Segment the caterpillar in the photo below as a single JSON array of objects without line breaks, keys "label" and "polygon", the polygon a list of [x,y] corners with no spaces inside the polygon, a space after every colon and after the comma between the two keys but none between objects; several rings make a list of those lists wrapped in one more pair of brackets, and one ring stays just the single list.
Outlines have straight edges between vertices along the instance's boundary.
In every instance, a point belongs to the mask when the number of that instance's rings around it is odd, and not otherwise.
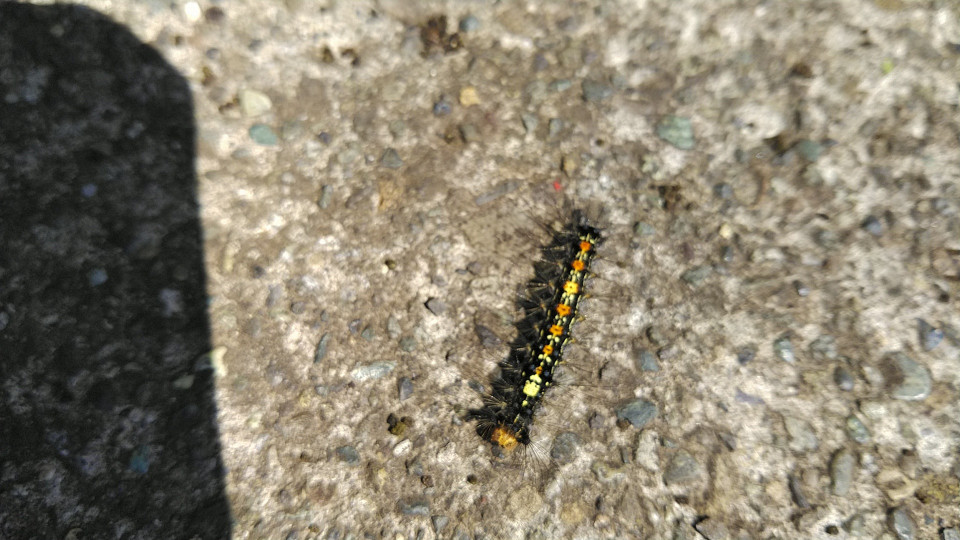
[{"label": "caterpillar", "polygon": [[596,248],[604,241],[601,229],[591,224],[581,210],[573,210],[567,223],[541,251],[541,260],[535,265],[536,275],[528,284],[528,292],[517,301],[523,315],[516,325],[518,334],[508,355],[500,364],[500,375],[492,382],[492,389],[483,407],[470,411],[470,416],[477,421],[477,434],[495,447],[508,451],[531,442],[530,433],[534,417],[546,393],[554,383],[557,368],[564,362],[564,348],[572,339],[571,330],[577,318],[591,264],[596,256]]}]

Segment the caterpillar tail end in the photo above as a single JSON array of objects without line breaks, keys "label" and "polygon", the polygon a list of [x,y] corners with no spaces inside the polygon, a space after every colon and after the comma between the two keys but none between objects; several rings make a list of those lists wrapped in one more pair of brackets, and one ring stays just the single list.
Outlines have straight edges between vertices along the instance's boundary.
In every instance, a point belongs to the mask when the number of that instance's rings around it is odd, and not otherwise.
[{"label": "caterpillar tail end", "polygon": [[509,426],[501,425],[493,429],[490,437],[490,441],[507,451],[513,451],[519,443],[517,435]]}]

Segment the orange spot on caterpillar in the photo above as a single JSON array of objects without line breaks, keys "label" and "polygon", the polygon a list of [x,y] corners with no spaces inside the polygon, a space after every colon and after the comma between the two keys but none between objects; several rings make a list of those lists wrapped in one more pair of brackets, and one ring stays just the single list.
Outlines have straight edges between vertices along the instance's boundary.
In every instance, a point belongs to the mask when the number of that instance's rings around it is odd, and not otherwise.
[{"label": "orange spot on caterpillar", "polygon": [[591,243],[587,241],[581,241],[579,246],[581,251],[584,252],[591,251],[589,250],[593,247]]},{"label": "orange spot on caterpillar", "polygon": [[542,351],[545,355],[549,356],[553,353],[554,349],[552,345],[551,344],[547,344],[543,347]]},{"label": "orange spot on caterpillar", "polygon": [[558,304],[556,308],[556,312],[562,317],[568,316],[571,312],[571,307],[565,304]]},{"label": "orange spot on caterpillar", "polygon": [[573,269],[579,272],[579,271],[583,271],[585,268],[585,263],[578,259],[572,262],[571,265]]},{"label": "orange spot on caterpillar", "polygon": [[498,426],[493,431],[491,435],[491,441],[508,451],[513,449],[517,446],[518,442],[516,435],[513,430],[506,426]]},{"label": "orange spot on caterpillar", "polygon": [[573,295],[577,294],[579,291],[579,284],[572,281],[568,281],[564,283],[563,289],[566,294]]},{"label": "orange spot on caterpillar", "polygon": [[542,365],[538,365],[535,371],[536,375],[541,375],[543,371],[543,369]]},{"label": "orange spot on caterpillar", "polygon": [[559,325],[551,325],[549,329],[550,334],[551,334],[558,337],[562,335],[563,333],[563,327]]}]

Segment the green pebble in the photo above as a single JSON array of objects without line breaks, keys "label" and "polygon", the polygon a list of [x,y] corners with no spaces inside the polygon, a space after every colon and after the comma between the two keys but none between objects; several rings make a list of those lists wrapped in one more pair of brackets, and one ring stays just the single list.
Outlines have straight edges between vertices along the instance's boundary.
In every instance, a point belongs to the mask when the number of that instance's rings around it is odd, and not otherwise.
[{"label": "green pebble", "polygon": [[865,444],[870,441],[871,435],[868,429],[858,417],[851,415],[846,420],[846,430],[851,439],[860,444]]},{"label": "green pebble", "polygon": [[688,118],[670,115],[664,118],[657,127],[657,136],[676,147],[683,150],[688,150],[693,148],[695,143],[691,122]]},{"label": "green pebble", "polygon": [[250,137],[258,144],[266,146],[275,146],[278,144],[279,140],[275,132],[268,125],[259,123],[250,127],[249,132]]}]

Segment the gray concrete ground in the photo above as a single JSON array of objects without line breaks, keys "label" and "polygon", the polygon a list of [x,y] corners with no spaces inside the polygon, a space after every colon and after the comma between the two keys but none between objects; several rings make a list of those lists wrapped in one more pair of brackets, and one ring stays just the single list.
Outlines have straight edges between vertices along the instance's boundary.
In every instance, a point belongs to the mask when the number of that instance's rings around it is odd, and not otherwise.
[{"label": "gray concrete ground", "polygon": [[[211,349],[196,366],[213,369],[221,455],[235,538],[649,538],[653,539],[958,538],[960,529],[960,4],[949,0],[739,1],[424,2],[419,1],[85,1],[156,49],[190,83],[197,128],[196,178],[204,245]],[[561,198],[592,209],[608,236],[562,383],[546,401],[527,451],[498,457],[465,419],[513,338],[514,296],[532,274],[534,257],[561,209]],[[190,366],[170,383],[189,384]]]}]

